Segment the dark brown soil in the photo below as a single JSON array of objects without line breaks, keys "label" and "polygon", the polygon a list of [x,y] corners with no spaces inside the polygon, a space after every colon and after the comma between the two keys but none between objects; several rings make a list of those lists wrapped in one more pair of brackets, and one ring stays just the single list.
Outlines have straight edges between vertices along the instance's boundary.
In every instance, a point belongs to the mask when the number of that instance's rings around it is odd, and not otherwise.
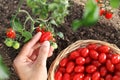
[{"label": "dark brown soil", "polygon": [[[106,20],[105,18],[101,17],[99,21],[94,25],[90,27],[83,27],[79,28],[76,32],[73,31],[71,27],[71,23],[74,19],[78,18],[81,19],[82,17],[83,10],[83,6],[79,5],[75,3],[71,2],[70,12],[68,16],[65,19],[65,23],[60,26],[61,27],[55,28],[55,31],[60,31],[64,33],[65,37],[64,39],[61,39],[57,37],[57,42],[59,46],[60,47],[56,50],[54,52],[53,56],[48,59],[47,64],[47,68],[49,68],[49,67],[53,60],[54,60],[61,50],[62,50],[72,43],[78,40],[92,39],[106,41],[115,44],[120,48],[120,28],[119,30],[120,23],[119,18],[120,20],[120,9],[118,10],[116,10],[115,14],[112,20]],[[15,13],[15,11],[17,8],[19,0],[0,0],[0,33],[0,56],[1,54],[4,60],[4,63],[9,67],[10,73],[10,79],[8,80],[19,80],[19,79],[15,73],[15,72],[12,66],[12,62],[18,53],[19,53],[20,49],[19,50],[15,50],[11,48],[7,48],[4,44],[3,42],[4,40],[4,32],[6,28],[10,26],[10,20],[11,16]],[[26,9],[26,5],[25,4],[22,6],[25,10]]]}]

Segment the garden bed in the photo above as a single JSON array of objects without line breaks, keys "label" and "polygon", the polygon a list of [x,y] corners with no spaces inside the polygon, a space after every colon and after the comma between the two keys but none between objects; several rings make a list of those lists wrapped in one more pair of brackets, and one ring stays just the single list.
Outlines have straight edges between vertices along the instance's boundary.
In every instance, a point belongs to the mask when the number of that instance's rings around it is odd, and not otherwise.
[{"label": "garden bed", "polygon": [[[48,59],[47,64],[47,68],[49,68],[49,67],[53,60],[54,60],[61,50],[62,50],[72,43],[78,40],[81,40],[92,39],[106,41],[115,44],[120,48],[120,27],[120,8],[117,10],[116,10],[114,15],[112,19],[110,20],[108,20],[103,17],[102,16],[96,24],[90,27],[81,27],[75,32],[72,30],[71,25],[72,21],[75,19],[80,19],[82,18],[83,10],[84,6],[82,5],[77,4],[77,0],[74,1],[76,2],[72,2],[71,0],[71,5],[69,14],[65,19],[65,23],[59,26],[60,27],[55,27],[55,31],[59,31],[63,33],[64,33],[64,39],[56,38],[57,40],[58,46],[59,46],[57,50],[55,50],[53,56]],[[17,80],[19,79],[15,73],[15,72],[12,66],[12,62],[15,58],[19,52],[21,50],[14,50],[13,48],[9,48],[4,45],[5,29],[9,27],[10,25],[10,19],[12,15],[13,13],[14,15],[16,8],[17,10],[18,2],[20,0],[1,0],[0,3],[0,36],[0,56],[1,54],[4,60],[4,63],[9,67],[10,73],[10,79],[8,80]],[[26,4],[23,4],[22,8],[30,10],[26,7]],[[24,15],[20,15],[21,18],[24,18]]]}]

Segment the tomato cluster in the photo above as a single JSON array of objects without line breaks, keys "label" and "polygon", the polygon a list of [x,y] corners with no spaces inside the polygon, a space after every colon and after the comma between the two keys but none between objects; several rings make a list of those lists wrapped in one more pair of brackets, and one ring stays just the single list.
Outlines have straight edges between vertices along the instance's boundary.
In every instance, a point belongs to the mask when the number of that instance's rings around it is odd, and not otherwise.
[{"label": "tomato cluster", "polygon": [[40,28],[39,25],[36,29],[36,32],[41,32],[42,33],[41,37],[39,41],[41,43],[45,41],[50,41],[52,45],[54,48],[55,50],[57,48],[57,44],[55,42],[55,38],[53,36],[52,32],[45,30],[45,28]]},{"label": "tomato cluster", "polygon": [[113,15],[113,13],[110,6],[106,4],[108,4],[108,1],[106,0],[107,1],[101,0],[96,0],[96,3],[97,1],[99,8],[100,6],[100,13],[99,11],[100,15],[101,16],[105,16],[106,19],[111,19]]},{"label": "tomato cluster", "polygon": [[56,80],[120,80],[120,55],[116,53],[113,52],[109,47],[105,45],[90,44],[85,47],[80,48],[71,52],[70,54],[69,52],[69,55],[61,60],[57,69],[56,70],[54,78]]}]

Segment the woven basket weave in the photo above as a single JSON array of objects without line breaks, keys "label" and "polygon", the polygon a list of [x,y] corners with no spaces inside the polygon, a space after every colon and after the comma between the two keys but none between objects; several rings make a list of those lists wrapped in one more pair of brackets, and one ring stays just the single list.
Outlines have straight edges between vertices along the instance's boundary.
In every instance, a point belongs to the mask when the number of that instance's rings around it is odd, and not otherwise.
[{"label": "woven basket weave", "polygon": [[54,74],[59,64],[60,60],[69,55],[69,53],[81,47],[84,47],[88,45],[89,44],[94,43],[98,45],[108,45],[106,46],[110,47],[111,51],[115,53],[118,53],[119,55],[120,51],[120,50],[116,45],[108,43],[103,41],[95,40],[81,40],[77,41],[69,46],[67,48],[60,52],[60,53],[57,57],[53,62],[50,67],[48,74],[48,80],[54,80]]}]

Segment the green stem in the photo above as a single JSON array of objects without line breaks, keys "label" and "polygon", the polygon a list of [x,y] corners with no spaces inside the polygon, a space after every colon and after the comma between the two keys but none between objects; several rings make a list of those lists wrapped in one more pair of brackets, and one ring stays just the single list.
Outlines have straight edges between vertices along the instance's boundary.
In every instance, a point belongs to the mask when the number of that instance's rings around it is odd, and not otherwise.
[{"label": "green stem", "polygon": [[30,19],[32,21],[31,30],[30,32],[32,33],[34,31],[34,27],[35,21],[34,20],[26,10],[19,10],[19,12],[21,12],[26,13],[28,17],[27,16],[28,20]]},{"label": "green stem", "polygon": [[20,2],[19,2],[17,11],[13,19],[13,22],[14,20],[17,16],[19,13],[19,11],[21,7],[24,0],[20,0]]}]

